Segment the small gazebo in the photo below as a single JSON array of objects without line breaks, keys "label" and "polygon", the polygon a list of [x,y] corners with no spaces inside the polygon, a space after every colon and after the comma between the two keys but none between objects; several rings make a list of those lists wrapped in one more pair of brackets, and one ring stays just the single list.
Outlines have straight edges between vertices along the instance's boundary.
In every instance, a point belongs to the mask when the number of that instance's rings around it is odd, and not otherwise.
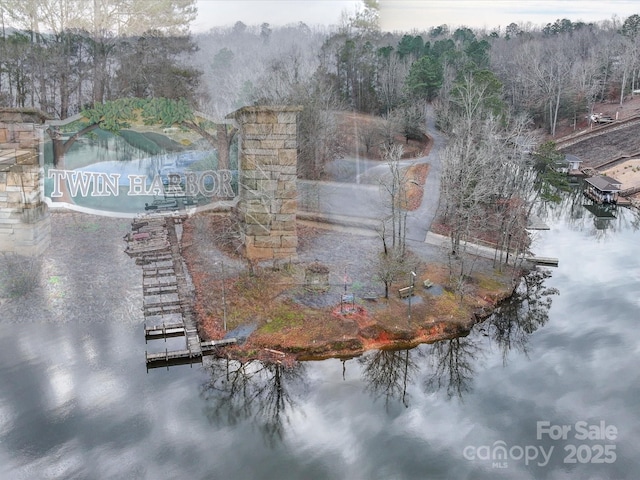
[{"label": "small gazebo", "polygon": [[560,173],[564,173],[570,175],[580,175],[580,165],[583,161],[578,157],[571,154],[566,154],[563,159],[557,161],[553,166],[554,170]]},{"label": "small gazebo", "polygon": [[330,271],[327,266],[317,261],[316,261],[305,267],[305,287],[308,291],[315,292],[326,292],[329,288],[329,275]]}]

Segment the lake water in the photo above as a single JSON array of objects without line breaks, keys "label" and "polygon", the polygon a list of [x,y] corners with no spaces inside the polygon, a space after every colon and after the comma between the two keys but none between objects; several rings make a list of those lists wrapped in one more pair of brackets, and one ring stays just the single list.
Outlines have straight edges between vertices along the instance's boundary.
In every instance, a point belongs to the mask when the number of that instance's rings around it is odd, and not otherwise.
[{"label": "lake water", "polygon": [[[536,234],[535,253],[560,258],[559,267],[528,281],[530,299],[518,309],[505,305],[501,315],[478,327],[467,337],[402,352],[373,352],[358,359],[302,363],[293,370],[250,364],[242,368],[232,362],[206,360],[204,366],[183,366],[145,371],[145,349],[139,291],[115,303],[106,293],[103,310],[65,316],[63,308],[67,299],[82,300],[93,289],[89,279],[65,292],[51,276],[42,301],[44,315],[26,310],[18,320],[5,303],[0,310],[0,479],[405,479],[636,479],[640,468],[640,394],[638,314],[640,303],[640,260],[635,215],[622,209],[615,218],[598,220],[578,203],[551,211],[544,219],[552,230]],[[118,266],[125,281],[140,279],[131,259],[123,258]],[[591,427],[593,439],[582,439],[582,431]],[[103,302],[100,293],[93,293],[92,304]]]}]

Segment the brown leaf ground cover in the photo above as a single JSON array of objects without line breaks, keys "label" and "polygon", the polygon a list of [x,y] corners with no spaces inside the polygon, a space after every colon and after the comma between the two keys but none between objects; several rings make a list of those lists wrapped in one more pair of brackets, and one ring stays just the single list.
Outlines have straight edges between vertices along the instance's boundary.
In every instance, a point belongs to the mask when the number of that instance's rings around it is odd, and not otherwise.
[{"label": "brown leaf ground cover", "polygon": [[[227,221],[223,216],[204,214],[186,221],[183,239],[185,256],[196,290],[196,309],[203,338],[223,338],[225,333],[223,326],[226,306],[227,332],[240,326],[255,325],[256,329],[244,344],[227,350],[227,354],[240,358],[262,358],[274,356],[272,350],[285,352],[291,358],[307,359],[357,355],[372,348],[403,348],[462,334],[468,331],[482,314],[511,293],[513,285],[505,274],[486,269],[479,270],[469,281],[468,293],[462,299],[448,289],[449,271],[444,263],[426,262],[412,257],[411,266],[418,274],[409,320],[408,300],[399,298],[396,290],[407,285],[407,281],[399,281],[392,286],[388,300],[381,297],[382,283],[376,280],[373,262],[364,260],[375,251],[379,239],[300,225],[298,233],[301,238],[298,261],[275,264],[254,265],[251,272],[245,263],[231,253],[236,251],[213,233],[227,229],[219,224]],[[351,267],[347,285],[348,293],[355,292],[355,303],[342,304],[344,259],[319,246],[327,243],[335,245],[333,251],[362,250],[363,261],[355,261],[360,266],[355,270]],[[332,273],[327,291],[309,291],[305,288],[304,273],[310,258],[321,261]],[[223,291],[221,268],[212,266],[223,258],[226,265]],[[435,285],[429,289],[423,286],[426,279]],[[214,244],[203,240],[214,238]]]},{"label": "brown leaf ground cover", "polygon": [[413,164],[409,168],[406,176],[407,182],[407,196],[406,201],[402,207],[409,211],[415,211],[421,204],[424,191],[424,185],[429,171],[430,165],[427,163]]}]

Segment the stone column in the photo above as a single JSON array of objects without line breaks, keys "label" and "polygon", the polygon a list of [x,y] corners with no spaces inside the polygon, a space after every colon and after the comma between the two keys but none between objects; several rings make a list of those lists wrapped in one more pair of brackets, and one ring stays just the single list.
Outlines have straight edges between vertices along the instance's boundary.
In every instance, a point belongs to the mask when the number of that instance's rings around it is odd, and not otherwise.
[{"label": "stone column", "polygon": [[51,227],[47,206],[43,201],[43,174],[39,162],[39,152],[42,130],[33,123],[23,123],[3,122],[0,118],[0,252],[7,252],[30,256],[42,254],[50,245]]},{"label": "stone column", "polygon": [[292,106],[247,106],[227,116],[236,121],[239,131],[239,201],[237,209],[245,255],[249,260],[292,259],[297,257],[296,211],[297,207],[297,164],[296,115],[303,108]]}]

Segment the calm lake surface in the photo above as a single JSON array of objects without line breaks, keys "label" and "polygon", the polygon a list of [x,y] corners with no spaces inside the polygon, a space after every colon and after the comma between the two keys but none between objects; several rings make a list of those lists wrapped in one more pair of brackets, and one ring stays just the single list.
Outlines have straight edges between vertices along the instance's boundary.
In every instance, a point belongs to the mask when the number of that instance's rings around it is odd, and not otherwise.
[{"label": "calm lake surface", "polygon": [[[560,258],[559,267],[528,281],[529,299],[516,308],[507,304],[496,318],[476,327],[468,337],[400,352],[373,352],[358,359],[303,363],[293,370],[250,364],[241,369],[238,364],[206,360],[204,366],[183,366],[145,371],[145,346],[140,291],[114,305],[105,293],[104,310],[64,313],[65,298],[81,301],[87,293],[109,290],[87,265],[87,283],[61,287],[66,277],[48,277],[49,286],[39,294],[44,314],[27,309],[17,317],[14,301],[0,305],[0,479],[352,479],[636,479],[640,470],[640,346],[638,330],[640,294],[639,232],[634,229],[635,216],[628,210],[618,210],[616,219],[600,220],[580,205],[558,207],[544,218],[552,230],[535,234],[534,252]],[[140,272],[124,254],[113,268],[127,270],[124,280],[140,284]],[[580,434],[591,427],[591,439]],[[97,292],[91,302],[103,302]]]}]

